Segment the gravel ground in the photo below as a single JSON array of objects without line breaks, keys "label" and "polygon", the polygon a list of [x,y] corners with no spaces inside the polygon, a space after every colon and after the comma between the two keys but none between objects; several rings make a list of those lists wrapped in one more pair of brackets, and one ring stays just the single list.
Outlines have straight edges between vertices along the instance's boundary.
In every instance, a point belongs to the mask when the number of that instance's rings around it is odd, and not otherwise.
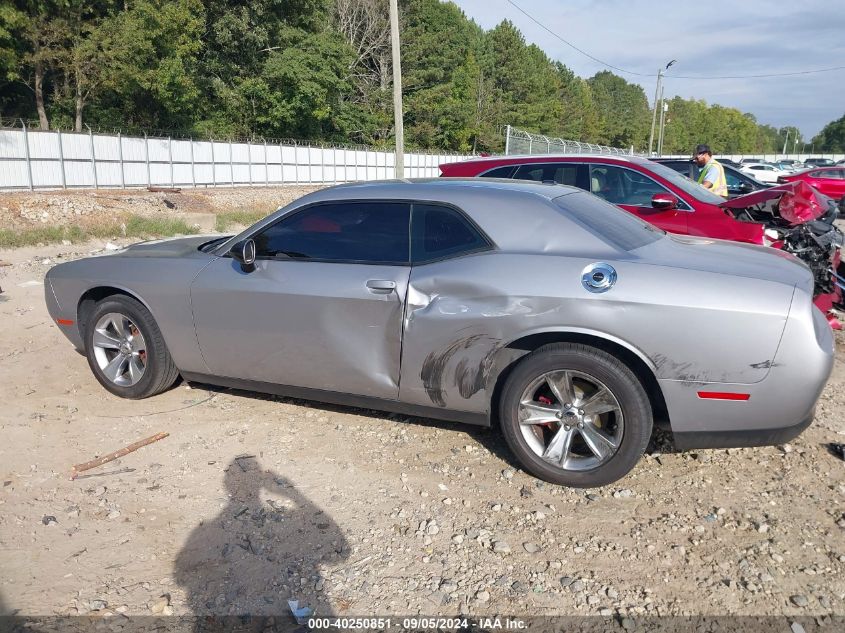
[{"label": "gravel ground", "polygon": [[171,217],[184,219],[190,226],[192,214],[215,214],[228,211],[251,211],[269,213],[305,194],[320,188],[320,186],[293,185],[281,187],[246,187],[203,189],[182,189],[179,193],[151,192],[144,189],[110,190],[80,190],[0,193],[0,227],[22,229],[48,225],[82,225],[112,222],[131,214],[149,217]]},{"label": "gravel ground", "polygon": [[[144,402],[120,400],[103,390],[49,318],[42,299],[44,273],[55,262],[87,255],[103,243],[0,251],[0,432],[0,606],[22,615],[111,614],[286,614],[288,599],[298,599],[321,615],[418,614],[607,615],[619,619],[661,615],[778,615],[813,618],[821,624],[845,611],[845,462],[827,444],[845,442],[844,337],[837,333],[838,357],[812,427],[788,446],[676,453],[663,437],[627,478],[605,489],[571,490],[542,483],[518,469],[495,431],[401,416],[185,384]],[[170,436],[70,481],[70,467],[161,431]]]}]

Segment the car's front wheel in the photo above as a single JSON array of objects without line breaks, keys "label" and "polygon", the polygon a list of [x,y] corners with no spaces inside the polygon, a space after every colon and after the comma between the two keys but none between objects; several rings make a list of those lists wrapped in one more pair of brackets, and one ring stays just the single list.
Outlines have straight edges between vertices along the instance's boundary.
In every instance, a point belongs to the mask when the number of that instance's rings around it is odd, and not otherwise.
[{"label": "car's front wheel", "polygon": [[116,295],[107,298],[97,304],[88,318],[85,336],[86,355],[92,371],[99,382],[110,392],[123,398],[140,399],[157,394],[171,387],[178,377],[178,371],[166,347],[158,326],[147,308],[134,298],[122,295]]},{"label": "car's front wheel", "polygon": [[629,472],[641,457],[649,440],[653,423],[650,402],[643,386],[628,366],[603,350],[581,344],[559,343],[544,346],[522,359],[507,378],[500,402],[500,420],[503,433],[511,449],[527,471],[549,482],[575,487],[597,487],[616,481]]}]

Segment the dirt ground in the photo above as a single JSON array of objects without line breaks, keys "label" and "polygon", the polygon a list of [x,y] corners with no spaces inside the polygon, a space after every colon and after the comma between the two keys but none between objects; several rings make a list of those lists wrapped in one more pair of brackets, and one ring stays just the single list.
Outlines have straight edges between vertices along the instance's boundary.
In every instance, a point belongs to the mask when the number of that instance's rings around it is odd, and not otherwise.
[{"label": "dirt ground", "polygon": [[[52,264],[102,249],[103,243],[0,251],[0,528],[0,609],[21,615],[288,614],[287,599],[297,599],[320,615],[423,614],[601,615],[627,619],[656,615],[781,615],[823,623],[845,612],[845,463],[827,444],[845,442],[845,336],[836,335],[839,352],[833,375],[819,403],[816,422],[790,446],[683,453],[651,451],[627,478],[604,489],[572,490],[545,484],[520,471],[493,430],[185,384],[145,401],[120,400],[106,392],[46,314],[42,277]],[[71,467],[163,430],[170,436],[70,481]]]},{"label": "dirt ground", "polygon": [[3,192],[0,196],[0,228],[20,230],[47,225],[54,226],[78,225],[83,228],[117,222],[130,214],[146,217],[164,217],[184,220],[189,226],[206,217],[233,211],[258,212],[267,214],[305,194],[322,187],[317,185],[291,185],[270,187],[226,187],[202,189],[182,189],[177,192],[151,192],[145,189],[116,190],[112,189],[20,192]]}]

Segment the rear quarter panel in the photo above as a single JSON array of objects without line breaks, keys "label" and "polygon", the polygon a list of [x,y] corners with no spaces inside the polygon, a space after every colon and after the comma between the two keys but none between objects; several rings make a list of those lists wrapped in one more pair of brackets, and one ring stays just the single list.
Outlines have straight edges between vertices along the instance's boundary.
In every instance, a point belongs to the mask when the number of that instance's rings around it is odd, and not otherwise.
[{"label": "rear quarter panel", "polygon": [[636,259],[610,261],[619,274],[614,288],[603,294],[588,293],[581,284],[581,271],[595,258],[493,252],[416,267],[411,273],[405,322],[400,399],[416,404],[487,413],[497,377],[503,369],[526,352],[510,346],[519,339],[532,334],[561,332],[593,335],[617,342],[640,356],[659,379],[695,382],[757,383],[766,377],[780,341],[794,288],[784,284],[648,264]]}]

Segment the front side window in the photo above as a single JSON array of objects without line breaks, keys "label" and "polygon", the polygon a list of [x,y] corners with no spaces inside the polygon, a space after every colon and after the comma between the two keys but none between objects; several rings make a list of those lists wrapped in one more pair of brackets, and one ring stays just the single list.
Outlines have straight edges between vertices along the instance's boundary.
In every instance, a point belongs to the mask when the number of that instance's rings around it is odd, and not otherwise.
[{"label": "front side window", "polygon": [[490,245],[489,241],[480,233],[476,227],[459,212],[453,208],[434,204],[415,204],[413,205],[412,226],[412,261],[416,264],[420,264],[488,249]]},{"label": "front side window", "polygon": [[642,173],[612,165],[592,165],[591,170],[591,192],[596,195],[614,204],[635,206],[650,207],[652,198],[655,194],[670,193],[667,189]]},{"label": "front side window", "polygon": [[379,201],[346,201],[314,205],[283,219],[254,236],[257,258],[313,260],[378,264],[408,264],[410,252],[410,203]]},{"label": "front side window", "polygon": [[675,171],[661,164],[648,161],[643,167],[664,179],[682,191],[700,201],[711,204],[718,205],[724,202],[724,198],[701,186],[695,182],[683,177]]},{"label": "front side window", "polygon": [[837,179],[843,179],[843,176],[845,176],[845,171],[838,169],[828,169],[824,170],[820,170],[812,175],[818,178]]}]

